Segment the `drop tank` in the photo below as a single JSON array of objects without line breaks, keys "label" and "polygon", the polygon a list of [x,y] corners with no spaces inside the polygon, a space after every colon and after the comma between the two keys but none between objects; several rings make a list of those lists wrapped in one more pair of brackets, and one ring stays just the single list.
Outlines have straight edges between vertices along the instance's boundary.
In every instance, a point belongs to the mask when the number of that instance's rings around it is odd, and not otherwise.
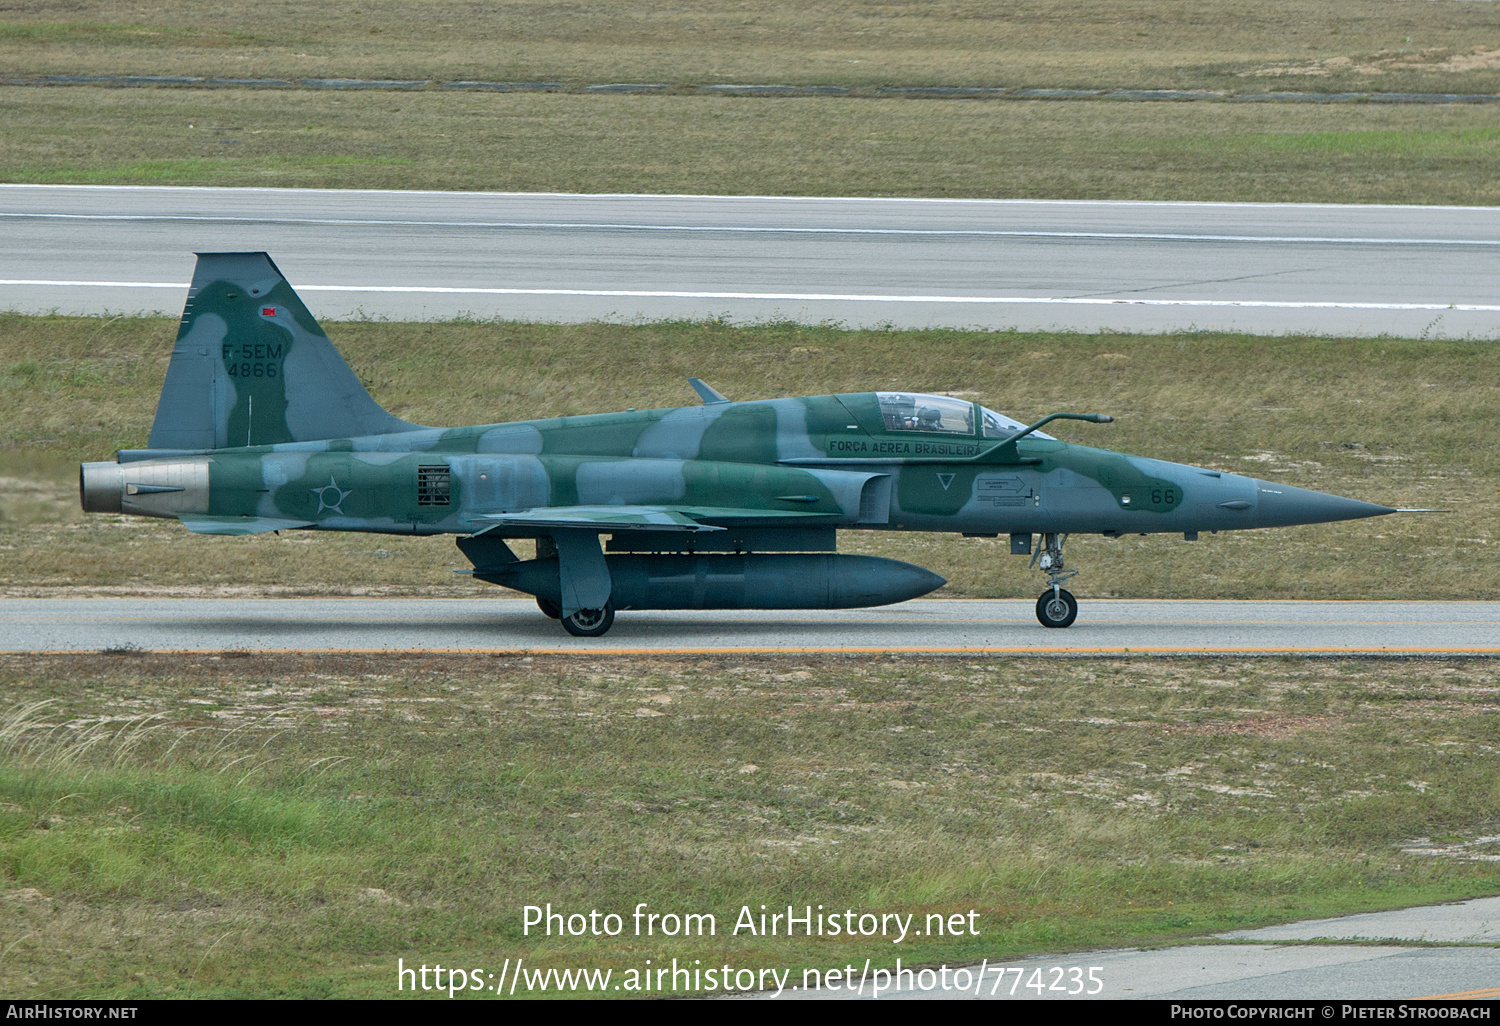
[{"label": "drop tank", "polygon": [[[611,554],[604,557],[611,581],[611,602],[619,610],[722,609],[836,609],[885,605],[919,597],[947,583],[942,577],[916,565],[878,557],[824,553],[680,555]],[[561,595],[559,563],[556,557],[476,566],[475,577],[558,603]]]}]

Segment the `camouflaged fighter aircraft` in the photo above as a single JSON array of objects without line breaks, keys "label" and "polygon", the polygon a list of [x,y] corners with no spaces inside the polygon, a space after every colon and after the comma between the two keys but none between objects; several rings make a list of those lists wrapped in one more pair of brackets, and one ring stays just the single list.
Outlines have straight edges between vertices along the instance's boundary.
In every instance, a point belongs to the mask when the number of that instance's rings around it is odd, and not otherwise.
[{"label": "camouflaged fighter aircraft", "polygon": [[[425,427],[398,419],[375,404],[266,253],[200,253],[146,450],[119,451],[116,462],[81,465],[81,499],[84,510],[179,519],[193,533],[233,535],[304,529],[423,535],[453,533],[478,578],[528,593],[573,636],[602,636],[620,609],[830,609],[894,603],[929,593],[946,582],[923,568],[892,560],[835,553],[839,528],[1010,535],[1010,553],[1030,556],[1049,581],[1035,608],[1041,625],[1060,629],[1074,623],[1078,603],[1062,584],[1078,571],[1063,564],[1067,534],[1182,533],[1296,525],[1395,513],[1387,507],[1241,476],[1066,443],[1039,430],[1055,420],[1111,421],[1101,414],[1054,413],[1029,426],[960,398],[891,391],[733,402],[694,378],[703,405],[451,428]],[[535,538],[536,559],[519,560],[505,540]]]}]

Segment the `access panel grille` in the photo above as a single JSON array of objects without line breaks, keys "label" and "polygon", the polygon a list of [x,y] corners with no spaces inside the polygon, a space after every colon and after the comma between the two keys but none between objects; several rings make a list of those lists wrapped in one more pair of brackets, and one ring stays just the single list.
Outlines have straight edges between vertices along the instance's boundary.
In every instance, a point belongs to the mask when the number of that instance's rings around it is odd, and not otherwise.
[{"label": "access panel grille", "polygon": [[446,464],[432,466],[418,466],[417,499],[419,506],[445,506],[450,504],[450,469]]}]

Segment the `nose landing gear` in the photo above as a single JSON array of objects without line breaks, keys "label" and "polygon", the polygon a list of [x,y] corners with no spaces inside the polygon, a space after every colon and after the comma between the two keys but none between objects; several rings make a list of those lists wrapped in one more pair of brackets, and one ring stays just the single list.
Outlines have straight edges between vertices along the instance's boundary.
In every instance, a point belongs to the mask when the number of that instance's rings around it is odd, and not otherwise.
[{"label": "nose landing gear", "polygon": [[1036,605],[1036,615],[1042,626],[1049,628],[1065,628],[1071,625],[1077,617],[1078,605],[1076,598],[1060,585],[1080,571],[1064,567],[1063,548],[1067,534],[1048,533],[1043,535],[1043,544],[1033,558],[1031,566],[1040,568],[1048,577],[1048,589],[1038,599]]}]

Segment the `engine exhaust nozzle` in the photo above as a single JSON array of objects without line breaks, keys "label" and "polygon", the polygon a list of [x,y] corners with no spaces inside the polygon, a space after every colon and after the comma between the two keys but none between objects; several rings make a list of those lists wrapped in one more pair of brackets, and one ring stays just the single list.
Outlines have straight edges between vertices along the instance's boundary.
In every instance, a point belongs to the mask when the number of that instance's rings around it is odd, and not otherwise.
[{"label": "engine exhaust nozzle", "polygon": [[103,462],[82,464],[80,468],[80,501],[84,512],[117,513],[168,518],[207,512],[209,499],[209,459],[201,456],[183,459],[166,459],[119,463]]},{"label": "engine exhaust nozzle", "polygon": [[95,462],[80,464],[80,501],[83,511],[99,513],[121,513],[124,488],[124,466],[114,462]]}]

